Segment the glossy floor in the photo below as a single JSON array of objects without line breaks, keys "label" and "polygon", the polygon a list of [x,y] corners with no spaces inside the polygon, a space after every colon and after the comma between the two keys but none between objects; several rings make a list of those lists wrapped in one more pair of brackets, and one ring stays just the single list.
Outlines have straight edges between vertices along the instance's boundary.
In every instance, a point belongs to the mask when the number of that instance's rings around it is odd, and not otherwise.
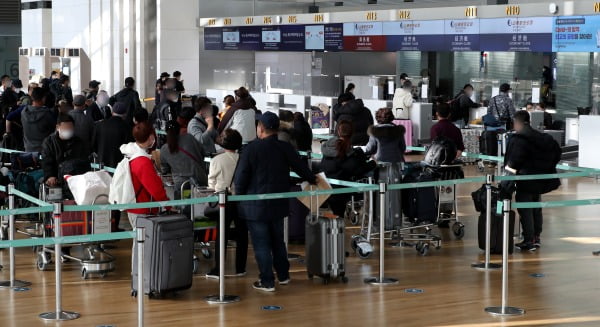
[{"label": "glossy floor", "polygon": [[[257,274],[253,258],[249,258],[249,274],[244,278],[226,278],[227,293],[241,296],[241,302],[227,305],[209,305],[203,300],[206,295],[218,293],[218,282],[195,276],[192,289],[162,300],[146,301],[146,326],[461,326],[600,326],[600,312],[597,299],[600,294],[600,258],[592,256],[592,251],[600,248],[600,206],[546,209],[542,249],[535,253],[516,253],[510,257],[509,276],[509,305],[526,308],[526,315],[510,318],[495,318],[484,312],[486,306],[500,305],[501,272],[483,272],[472,269],[470,264],[483,258],[476,242],[476,216],[469,194],[480,185],[464,185],[459,187],[460,214],[466,226],[466,237],[458,242],[447,229],[440,232],[444,240],[443,247],[426,257],[418,256],[414,248],[386,248],[386,275],[400,279],[399,285],[384,287],[363,284],[363,278],[377,274],[377,250],[370,259],[362,260],[351,254],[347,261],[349,283],[322,284],[317,280],[309,281],[302,263],[292,262],[292,283],[288,286],[280,286],[274,294],[261,293],[250,288]],[[81,312],[81,319],[59,323],[44,323],[38,317],[39,313],[54,310],[54,271],[39,272],[34,265],[34,256],[30,249],[17,249],[17,278],[33,282],[28,292],[0,289],[0,326],[136,326],[136,300],[130,296],[130,242],[123,241],[111,252],[117,256],[117,271],[104,278],[81,279],[78,267],[73,264],[65,267],[63,277],[63,309]],[[600,187],[595,179],[581,178],[563,182],[561,190],[544,197],[544,200],[600,198]],[[0,279],[8,279],[8,250],[1,250],[0,261],[6,268],[0,272]],[[281,306],[279,311],[262,310],[262,306]],[[208,271],[211,262],[202,260],[202,271]],[[303,253],[303,247],[291,246],[291,252]],[[408,293],[406,289],[421,289],[423,293]],[[357,230],[349,227],[347,240]],[[493,256],[494,261],[500,261],[500,256]],[[470,175],[476,174],[469,168]]]}]

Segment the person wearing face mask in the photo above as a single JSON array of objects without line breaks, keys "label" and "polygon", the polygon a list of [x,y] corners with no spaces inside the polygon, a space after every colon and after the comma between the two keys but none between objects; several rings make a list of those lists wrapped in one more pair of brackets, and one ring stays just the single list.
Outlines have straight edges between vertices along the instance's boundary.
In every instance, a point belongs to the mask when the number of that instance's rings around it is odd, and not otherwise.
[{"label": "person wearing face mask", "polygon": [[89,170],[89,163],[90,149],[87,144],[75,135],[74,118],[67,114],[61,114],[58,118],[56,128],[56,132],[47,137],[43,142],[42,147],[42,168],[44,172],[44,180],[47,185],[51,187],[55,187],[62,184],[64,174],[73,174],[82,173],[80,169],[74,171],[70,168],[66,168],[66,162],[74,163],[68,166],[76,166],[80,167],[86,163]]},{"label": "person wearing face mask", "polygon": [[[150,153],[156,142],[156,137],[155,132],[151,124],[147,122],[141,122],[134,127],[132,133],[135,141],[121,146],[120,150],[123,155],[129,159],[132,182],[135,191],[137,203],[143,203],[155,201],[169,201],[161,179],[156,170],[151,158]],[[128,217],[132,227],[135,228],[137,217],[141,215],[155,215],[159,213],[159,208],[149,208],[147,209],[132,209],[128,210]]]},{"label": "person wearing face mask", "polygon": [[451,119],[454,124],[459,128],[463,128],[468,125],[469,118],[470,114],[470,109],[479,107],[478,103],[473,102],[471,98],[474,92],[474,87],[470,84],[466,84],[464,87],[452,101],[451,104]]},{"label": "person wearing face mask", "polygon": [[212,102],[207,97],[199,97],[195,103],[195,108],[196,114],[193,119],[189,123],[187,129],[189,134],[191,134],[202,146],[204,153],[208,155],[216,153],[215,143],[218,135],[217,128],[213,114]]},{"label": "person wearing face mask", "polygon": [[95,100],[86,108],[85,112],[87,116],[89,116],[96,122],[107,119],[111,117],[111,106],[109,105],[109,101],[110,97],[108,95],[106,91],[102,90],[98,92]]}]

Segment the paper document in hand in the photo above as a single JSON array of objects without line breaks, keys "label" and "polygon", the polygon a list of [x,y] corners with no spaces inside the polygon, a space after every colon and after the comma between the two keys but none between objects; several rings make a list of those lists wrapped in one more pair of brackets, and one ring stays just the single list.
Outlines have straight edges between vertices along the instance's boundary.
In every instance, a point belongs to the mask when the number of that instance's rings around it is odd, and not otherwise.
[{"label": "paper document in hand", "polygon": [[[316,196],[312,197],[306,196],[298,197],[298,200],[310,209],[311,213],[317,214],[320,207],[330,196],[329,194],[323,194]],[[317,176],[321,177],[317,180],[317,185],[312,185],[307,182],[303,182],[301,185],[302,191],[324,190],[328,190],[332,189],[324,173],[320,173]]]}]

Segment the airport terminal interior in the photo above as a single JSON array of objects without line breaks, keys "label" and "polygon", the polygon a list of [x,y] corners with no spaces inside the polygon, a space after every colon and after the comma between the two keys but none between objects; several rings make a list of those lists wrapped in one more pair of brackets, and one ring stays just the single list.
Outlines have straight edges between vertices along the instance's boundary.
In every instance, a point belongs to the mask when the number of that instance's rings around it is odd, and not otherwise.
[{"label": "airport terminal interior", "polygon": [[600,111],[600,2],[586,0],[38,0],[0,0],[0,326],[424,326],[467,327],[520,326],[600,326],[600,311],[596,302],[600,289]]}]

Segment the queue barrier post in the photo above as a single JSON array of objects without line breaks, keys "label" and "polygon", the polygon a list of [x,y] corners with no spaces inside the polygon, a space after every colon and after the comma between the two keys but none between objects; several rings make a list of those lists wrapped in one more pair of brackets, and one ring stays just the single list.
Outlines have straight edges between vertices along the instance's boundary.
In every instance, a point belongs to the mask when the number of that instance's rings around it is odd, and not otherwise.
[{"label": "queue barrier post", "polygon": [[55,246],[55,275],[56,299],[55,301],[56,307],[54,312],[48,312],[40,314],[39,316],[42,320],[51,321],[63,321],[72,320],[80,318],[80,313],[62,310],[62,270],[61,272],[62,265],[60,257],[62,252],[62,244],[60,243],[61,231],[61,225],[62,203],[54,203],[53,217],[54,223],[54,234],[56,239]]},{"label": "queue barrier post", "polygon": [[[498,134],[497,137],[497,148],[498,146],[497,155],[498,157],[502,157],[503,151],[503,146],[502,148],[503,142],[502,143],[503,134]],[[502,164],[504,164],[500,161],[496,163],[497,175],[500,176],[502,175]]]},{"label": "queue barrier post", "polygon": [[364,282],[368,284],[382,286],[398,284],[399,283],[398,279],[392,278],[386,278],[384,275],[385,266],[384,265],[385,230],[385,224],[387,209],[387,183],[379,183],[380,187],[379,191],[380,197],[380,205],[379,220],[380,224],[379,239],[379,277],[370,277],[365,279]]},{"label": "queue barrier post", "polygon": [[137,289],[139,293],[139,296],[137,296],[138,316],[138,327],[144,327],[144,298],[143,294],[144,286],[144,258],[145,228],[143,227],[136,227],[137,257]]},{"label": "queue barrier post", "polygon": [[502,277],[502,301],[501,306],[486,307],[484,311],[495,316],[515,316],[524,314],[525,310],[521,308],[508,306],[507,304],[508,296],[508,257],[509,237],[511,237],[509,229],[509,224],[511,208],[511,200],[504,200],[503,205],[504,220],[503,223],[503,242]]},{"label": "queue barrier post", "polygon": [[486,214],[485,247],[485,261],[482,263],[476,263],[472,264],[472,267],[478,270],[484,271],[491,270],[498,270],[502,268],[501,264],[491,263],[490,264],[491,241],[491,230],[492,208],[492,184],[494,180],[494,176],[489,173],[486,177]]},{"label": "queue barrier post", "polygon": [[219,252],[219,294],[207,296],[204,300],[210,304],[226,304],[241,301],[239,296],[225,294],[225,265],[226,237],[225,233],[226,227],[225,228],[226,221],[225,217],[226,213],[227,194],[226,191],[218,193],[219,203],[219,243],[220,247]]},{"label": "queue barrier post", "polygon": [[[9,247],[9,267],[10,279],[7,281],[0,281],[0,288],[20,288],[29,286],[32,284],[29,282],[16,279],[16,272],[15,251],[15,247]],[[8,238],[12,242],[15,238],[15,232],[16,228],[15,223],[15,214],[9,214]],[[14,188],[14,184],[9,184],[7,189],[9,197],[9,209],[11,210],[15,208],[15,196],[13,192]]]}]

